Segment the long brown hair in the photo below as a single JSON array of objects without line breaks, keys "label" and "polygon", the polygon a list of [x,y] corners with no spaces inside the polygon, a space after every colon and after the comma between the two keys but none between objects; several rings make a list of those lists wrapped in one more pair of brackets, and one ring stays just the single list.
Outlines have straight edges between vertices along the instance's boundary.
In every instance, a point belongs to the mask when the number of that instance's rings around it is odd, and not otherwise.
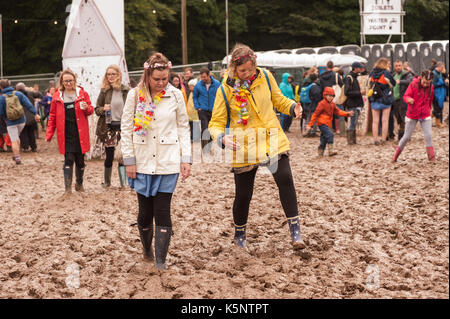
[{"label": "long brown hair", "polygon": [[150,77],[153,73],[155,69],[161,71],[171,68],[171,64],[167,57],[161,53],[157,52],[151,55],[147,60],[144,65],[144,72],[142,76],[138,85],[140,89],[141,89],[146,93],[150,88]]},{"label": "long brown hair", "polygon": [[118,73],[118,76],[112,85],[113,89],[118,90],[120,90],[122,82],[122,73],[119,66],[115,64],[112,64],[107,67],[102,83],[101,88],[105,90],[109,90],[111,87],[111,85],[108,80],[107,76],[108,70],[112,69],[113,70]]},{"label": "long brown hair", "polygon": [[388,70],[389,66],[390,61],[386,58],[381,58],[379,59],[378,59],[374,66],[374,70],[376,68]]},{"label": "long brown hair", "polygon": [[253,66],[256,66],[256,56],[254,52],[249,46],[239,43],[237,44],[236,44],[232,51],[231,56],[231,60],[229,64],[228,73],[229,77],[233,78],[235,75],[235,71],[236,67],[237,67],[248,62],[248,61],[252,61]]},{"label": "long brown hair", "polygon": [[61,91],[64,91],[65,89],[63,83],[63,76],[67,74],[73,76],[74,80],[74,88],[78,87],[77,86],[77,78],[76,74],[70,69],[68,68],[64,70],[63,70],[60,75],[59,80],[59,85],[58,89]]}]

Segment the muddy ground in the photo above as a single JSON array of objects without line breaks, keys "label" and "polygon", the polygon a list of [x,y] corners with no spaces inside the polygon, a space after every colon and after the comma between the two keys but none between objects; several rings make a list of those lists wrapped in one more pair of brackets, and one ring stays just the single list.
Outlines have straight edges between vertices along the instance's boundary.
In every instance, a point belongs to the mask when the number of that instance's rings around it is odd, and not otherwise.
[{"label": "muddy ground", "polygon": [[390,163],[393,152],[392,141],[383,146],[374,146],[370,137],[358,136],[358,146],[347,146],[345,137],[336,137],[337,157],[317,159],[318,138],[301,138],[296,120],[288,136],[292,144],[291,163],[298,197],[302,232],[308,247],[302,254],[292,251],[286,222],[276,186],[270,174],[258,172],[248,225],[248,253],[236,250],[232,244],[233,228],[231,209],[234,195],[233,177],[227,164],[193,164],[191,177],[184,183],[179,182],[172,201],[172,218],[175,233],[169,251],[167,272],[158,273],[152,265],[143,262],[137,228],[129,225],[137,221],[137,199],[133,190],[120,190],[115,163],[113,174],[113,187],[108,190],[102,189],[103,161],[87,161],[84,192],[63,197],[63,157],[57,153],[56,137],[50,144],[38,139],[38,152],[22,154],[23,165],[18,166],[12,161],[10,153],[0,153],[0,298],[449,298],[449,128],[433,129],[433,140],[438,160],[431,164],[427,159],[422,131],[418,127],[397,164]]}]

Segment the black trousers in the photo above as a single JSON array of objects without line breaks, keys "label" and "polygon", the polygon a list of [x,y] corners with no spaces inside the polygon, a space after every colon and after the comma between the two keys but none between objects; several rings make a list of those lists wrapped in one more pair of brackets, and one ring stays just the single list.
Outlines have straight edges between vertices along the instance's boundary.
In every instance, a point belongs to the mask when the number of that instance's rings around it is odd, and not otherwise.
[{"label": "black trousers", "polygon": [[69,167],[69,166],[73,168],[74,162],[76,166],[76,167],[80,169],[84,168],[85,167],[84,156],[81,152],[73,153],[75,152],[66,152],[65,155],[64,167]]},{"label": "black trousers", "polygon": [[37,126],[35,125],[25,125],[25,126],[20,135],[21,148],[25,150],[27,150],[30,146],[33,151],[37,148],[36,141],[35,130]]},{"label": "black trousers", "polygon": [[393,105],[392,111],[397,121],[397,124],[403,127],[404,128],[406,112],[407,112],[407,104],[403,101],[400,99],[401,100],[396,100]]},{"label": "black trousers", "polygon": [[[272,174],[279,190],[279,195],[285,215],[289,218],[298,216],[298,211],[297,198],[288,156],[283,155],[278,162],[278,169]],[[250,203],[253,193],[255,177],[258,167],[248,172],[238,174],[234,173],[235,185],[235,200],[233,206],[233,217],[235,225],[241,226],[247,224]]]},{"label": "black trousers", "polygon": [[200,121],[201,127],[201,139],[210,140],[211,140],[208,133],[208,137],[210,138],[205,138],[204,135],[205,134],[207,134],[203,132],[208,131],[209,133],[208,129],[209,121],[211,120],[212,112],[201,110],[199,110],[198,113]]},{"label": "black trousers", "polygon": [[172,227],[170,212],[171,205],[172,193],[162,193],[158,192],[153,198],[153,196],[147,197],[138,193],[137,193],[139,208],[139,212],[137,221],[139,226],[144,228],[148,228],[152,227],[153,223],[153,218],[155,221],[155,225],[163,227]]},{"label": "black trousers", "polygon": [[442,109],[441,107],[440,109],[438,102],[437,104],[436,98],[433,98],[433,108],[432,112],[433,114],[436,118],[441,120],[442,123],[443,114]]}]

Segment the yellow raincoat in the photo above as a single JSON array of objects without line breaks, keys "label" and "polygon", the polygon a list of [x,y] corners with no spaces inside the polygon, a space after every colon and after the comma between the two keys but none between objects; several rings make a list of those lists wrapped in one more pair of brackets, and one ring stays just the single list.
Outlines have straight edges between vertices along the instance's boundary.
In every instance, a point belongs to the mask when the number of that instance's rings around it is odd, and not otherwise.
[{"label": "yellow raincoat", "polygon": [[[295,106],[296,102],[285,97],[281,92],[272,74],[268,70],[266,73],[271,86],[270,90],[266,79],[263,70],[258,67],[259,73],[250,88],[250,95],[246,97],[248,102],[247,109],[249,116],[247,125],[238,124],[239,116],[235,108],[236,104],[235,94],[233,88],[227,84],[227,75],[223,82],[224,89],[230,108],[230,133],[236,142],[242,147],[238,151],[226,150],[232,153],[232,167],[238,168],[261,163],[275,157],[279,154],[290,150],[290,144],[282,128],[274,110],[274,107],[282,113],[291,115],[291,108]],[[214,142],[225,133],[227,121],[227,107],[220,87],[217,92],[211,119],[209,123],[209,130]]]}]

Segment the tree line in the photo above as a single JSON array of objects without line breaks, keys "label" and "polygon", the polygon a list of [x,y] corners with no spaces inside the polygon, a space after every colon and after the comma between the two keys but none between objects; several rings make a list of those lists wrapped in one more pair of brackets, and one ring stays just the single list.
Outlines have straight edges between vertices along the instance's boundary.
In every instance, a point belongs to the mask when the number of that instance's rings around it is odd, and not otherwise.
[{"label": "tree line", "polygon": [[[283,0],[271,1],[249,0],[245,1],[229,0],[229,30],[230,48],[237,42],[244,43],[259,51],[287,48],[333,46],[349,44],[359,44],[360,40],[359,0],[324,0],[320,1],[300,0]],[[61,56],[66,29],[65,21],[69,13],[65,10],[72,0],[41,0],[37,2],[32,0],[21,0],[13,4],[4,1],[0,2],[0,12],[3,18],[3,58],[4,74],[28,74],[56,72],[61,69]],[[151,51],[157,50],[166,54],[174,64],[181,64],[182,55],[181,46],[181,0],[125,0],[125,53],[129,70],[139,69]],[[187,23],[188,63],[195,63],[222,59],[225,55],[225,0],[187,0]],[[407,0],[405,6],[405,41],[438,40],[449,39],[449,0]],[[367,38],[368,43],[385,43],[388,36],[371,36]],[[400,42],[400,36],[393,36],[390,42]]]}]

